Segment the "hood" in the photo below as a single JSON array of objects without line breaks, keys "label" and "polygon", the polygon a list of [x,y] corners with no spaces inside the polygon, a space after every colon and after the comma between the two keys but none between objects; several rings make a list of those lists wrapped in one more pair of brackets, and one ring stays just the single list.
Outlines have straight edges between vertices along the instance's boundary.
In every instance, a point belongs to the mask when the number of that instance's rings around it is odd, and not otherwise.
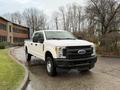
[{"label": "hood", "polygon": [[81,46],[92,45],[94,44],[85,40],[48,40],[47,39],[46,44],[56,46]]}]

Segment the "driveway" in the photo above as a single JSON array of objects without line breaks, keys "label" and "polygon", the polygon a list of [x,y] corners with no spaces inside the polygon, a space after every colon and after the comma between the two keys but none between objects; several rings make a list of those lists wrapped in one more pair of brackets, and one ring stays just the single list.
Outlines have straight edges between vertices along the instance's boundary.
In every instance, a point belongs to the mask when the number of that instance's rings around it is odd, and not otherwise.
[{"label": "driveway", "polygon": [[[58,76],[54,77],[52,77],[48,76],[45,70],[45,66],[43,62],[41,62],[38,58],[32,57],[32,65],[29,67],[28,68],[30,75],[30,82],[28,86],[27,90],[120,90],[120,58],[108,58],[98,57],[98,62],[96,63],[96,67],[89,72],[87,73],[81,73],[76,70],[71,70],[68,72],[64,70],[59,69],[58,72]],[[24,51],[23,47],[12,50],[14,51],[13,52],[13,55],[24,64],[25,64],[25,58]]]}]

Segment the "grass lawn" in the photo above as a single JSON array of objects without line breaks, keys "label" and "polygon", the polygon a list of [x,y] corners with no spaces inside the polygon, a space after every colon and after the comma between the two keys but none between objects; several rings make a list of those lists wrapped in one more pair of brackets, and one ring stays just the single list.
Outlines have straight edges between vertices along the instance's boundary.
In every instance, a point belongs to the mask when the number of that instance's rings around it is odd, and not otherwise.
[{"label": "grass lawn", "polygon": [[17,88],[21,83],[24,77],[25,73],[25,71],[23,67],[18,64],[13,60],[9,57],[6,49],[0,49],[0,90],[16,90]]}]

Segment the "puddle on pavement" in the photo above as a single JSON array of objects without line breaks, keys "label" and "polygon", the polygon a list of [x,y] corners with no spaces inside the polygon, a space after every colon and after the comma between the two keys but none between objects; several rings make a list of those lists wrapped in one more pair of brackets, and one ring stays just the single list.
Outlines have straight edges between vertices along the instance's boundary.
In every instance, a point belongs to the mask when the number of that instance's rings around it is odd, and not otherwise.
[{"label": "puddle on pavement", "polygon": [[26,90],[34,90],[31,85],[31,82],[30,82],[27,87]]}]

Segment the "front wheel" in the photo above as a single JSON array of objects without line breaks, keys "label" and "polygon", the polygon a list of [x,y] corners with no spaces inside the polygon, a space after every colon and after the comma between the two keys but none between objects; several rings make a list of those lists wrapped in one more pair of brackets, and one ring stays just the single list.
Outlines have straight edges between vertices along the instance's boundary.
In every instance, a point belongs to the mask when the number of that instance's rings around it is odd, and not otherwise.
[{"label": "front wheel", "polygon": [[31,53],[30,55],[27,51],[27,49],[25,53],[27,63],[29,63],[31,60]]},{"label": "front wheel", "polygon": [[87,70],[82,70],[79,72],[85,73],[90,71],[90,69],[85,69]]},{"label": "front wheel", "polygon": [[51,76],[55,76],[56,74],[56,68],[53,61],[52,57],[47,57],[46,60],[46,70],[49,76],[50,75]]}]

